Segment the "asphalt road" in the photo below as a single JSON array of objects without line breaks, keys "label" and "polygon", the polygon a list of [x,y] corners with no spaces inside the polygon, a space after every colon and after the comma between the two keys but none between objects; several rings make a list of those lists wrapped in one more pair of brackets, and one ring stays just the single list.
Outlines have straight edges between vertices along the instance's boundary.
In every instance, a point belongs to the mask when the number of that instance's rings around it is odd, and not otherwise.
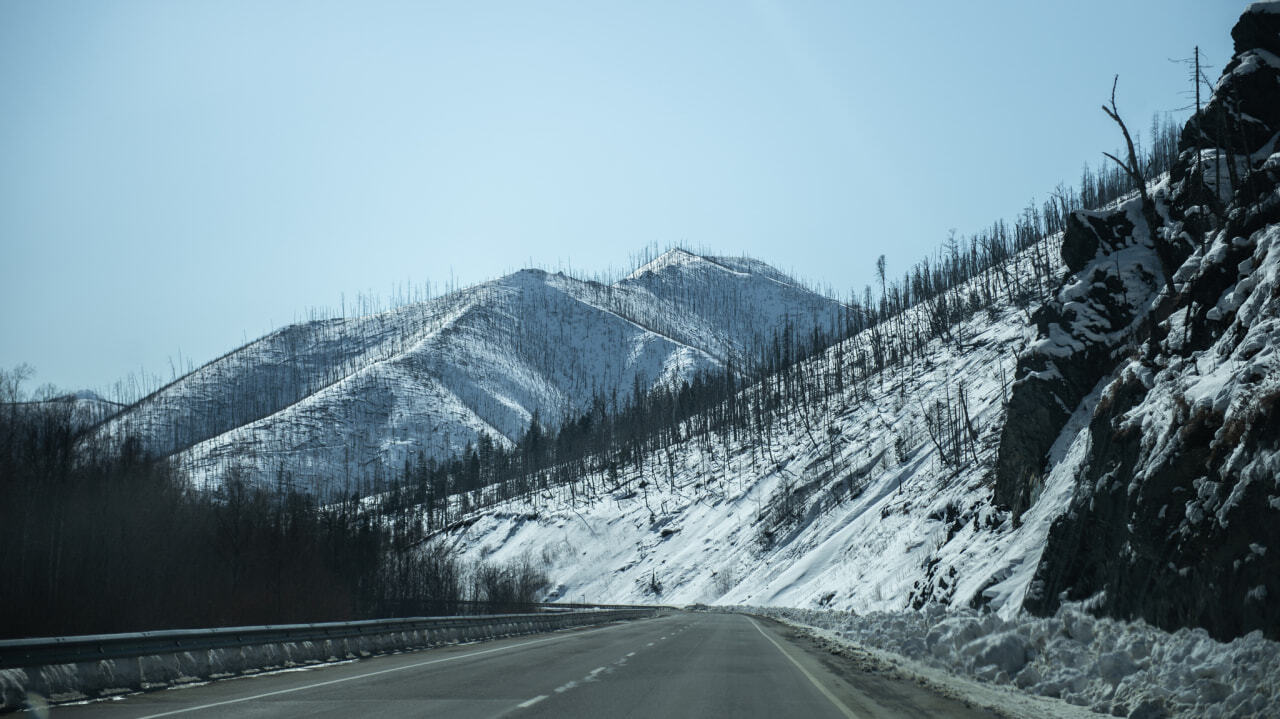
[{"label": "asphalt road", "polygon": [[663,717],[798,717],[817,719],[993,716],[934,694],[916,684],[850,668],[781,625],[736,614],[678,613],[655,619],[379,657],[313,669],[277,672],[76,705],[53,707],[51,717],[191,717],[195,719],[222,717]]}]

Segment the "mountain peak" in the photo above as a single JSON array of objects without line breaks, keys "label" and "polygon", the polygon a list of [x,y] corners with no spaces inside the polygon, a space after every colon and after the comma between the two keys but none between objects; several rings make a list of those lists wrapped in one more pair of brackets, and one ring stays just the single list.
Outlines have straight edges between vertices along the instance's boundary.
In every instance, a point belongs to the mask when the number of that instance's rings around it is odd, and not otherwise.
[{"label": "mountain peak", "polygon": [[708,259],[680,248],[673,248],[638,268],[624,279],[637,279],[649,273],[656,273],[668,268],[691,265],[708,262]]},{"label": "mountain peak", "polygon": [[673,271],[680,272],[697,271],[713,273],[717,272],[742,278],[755,278],[768,280],[787,285],[800,285],[791,276],[764,262],[748,257],[709,256],[699,255],[680,248],[674,248],[643,265],[622,280],[622,284],[654,276],[666,275]]}]

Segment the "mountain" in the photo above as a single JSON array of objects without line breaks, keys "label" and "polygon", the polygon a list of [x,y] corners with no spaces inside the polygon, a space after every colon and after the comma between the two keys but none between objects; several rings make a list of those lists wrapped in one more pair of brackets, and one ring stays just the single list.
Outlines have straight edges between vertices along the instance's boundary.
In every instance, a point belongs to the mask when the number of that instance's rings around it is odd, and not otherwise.
[{"label": "mountain", "polygon": [[[745,388],[718,411],[728,416],[746,406],[751,419],[721,423],[698,417],[677,428],[681,442],[652,449],[624,462],[590,464],[574,481],[509,498],[476,494],[439,536],[465,558],[535,557],[548,569],[559,598],[610,601],[700,602],[883,611],[937,606],[991,610],[1006,618],[1026,612],[1052,615],[1065,601],[1106,616],[1149,622],[1167,630],[1200,626],[1220,640],[1256,631],[1280,638],[1280,408],[1280,2],[1252,4],[1233,29],[1236,49],[1204,111],[1186,123],[1172,169],[1103,209],[1065,212],[1060,230],[951,290],[919,299],[912,307],[777,375]],[[1027,287],[1042,301],[1029,312]]]},{"label": "mountain", "polygon": [[[686,440],[619,465],[601,464],[569,484],[550,487],[464,515],[440,534],[459,556],[504,561],[530,555],[543,563],[557,588],[554,597],[575,601],[587,597],[609,602],[717,603],[852,609],[861,612],[945,603],[961,606],[984,601],[1001,611],[1018,612],[1052,519],[1065,508],[1072,490],[1065,479],[1046,491],[1044,501],[1017,526],[992,501],[991,479],[1016,354],[1026,333],[1021,288],[1031,284],[1045,247],[1032,247],[948,293],[967,298],[986,285],[997,287],[991,308],[973,313],[923,345],[915,356],[878,373],[869,363],[885,327],[870,328],[791,369],[791,378],[768,378],[741,391],[735,402],[754,409],[791,382],[830,387],[827,398],[784,404],[763,430],[700,433],[696,417],[679,431]],[[937,420],[963,404],[977,436],[957,443],[941,434]],[[885,324],[903,327],[929,327],[937,308],[923,302]],[[840,390],[833,387],[836,374],[846,378]],[[1042,245],[1061,240],[1052,234]]]},{"label": "mountain", "polygon": [[745,258],[706,257],[673,249],[611,285],[535,270],[525,270],[435,299],[368,316],[310,322],[287,326],[207,364],[128,408],[98,428],[106,436],[136,435],[151,453],[176,456],[201,484],[215,484],[232,471],[260,480],[284,476],[305,489],[348,491],[397,472],[413,457],[445,459],[486,435],[499,447],[518,441],[536,414],[547,427],[590,410],[594,402],[615,406],[639,392],[692,379],[698,373],[751,363],[774,335],[785,330],[835,332],[843,305],[813,292],[768,265]]}]

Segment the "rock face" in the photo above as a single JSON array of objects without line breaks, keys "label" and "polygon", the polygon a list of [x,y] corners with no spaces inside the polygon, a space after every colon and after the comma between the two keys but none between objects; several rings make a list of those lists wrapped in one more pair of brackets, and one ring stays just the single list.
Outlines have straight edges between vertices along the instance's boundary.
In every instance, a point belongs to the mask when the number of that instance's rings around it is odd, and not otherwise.
[{"label": "rock face", "polygon": [[1236,52],[1203,112],[1183,129],[1180,158],[1169,178],[1153,188],[1151,213],[1142,212],[1135,199],[1107,215],[1077,215],[1064,240],[1063,257],[1072,272],[1056,299],[1038,315],[1040,339],[1019,359],[1019,374],[1000,447],[997,498],[1020,513],[1034,497],[1034,480],[1071,410],[1095,387],[1102,393],[1088,428],[1091,442],[1070,509],[1055,522],[1024,606],[1034,612],[1051,612],[1064,600],[1085,600],[1100,613],[1145,620],[1166,628],[1202,626],[1221,639],[1258,629],[1275,638],[1280,632],[1280,463],[1280,152],[1280,3],[1258,3],[1247,9],[1233,31]]},{"label": "rock face", "polygon": [[1141,208],[1141,200],[1133,197],[1112,213],[1074,212],[1064,237],[1063,260],[1074,272],[1054,298],[1033,314],[1039,338],[1020,357],[996,468],[996,501],[1011,508],[1016,519],[1027,509],[1045,470],[1046,456],[1075,408],[1115,366],[1119,359],[1131,346],[1160,288],[1165,285],[1165,272],[1156,249],[1156,241]]}]

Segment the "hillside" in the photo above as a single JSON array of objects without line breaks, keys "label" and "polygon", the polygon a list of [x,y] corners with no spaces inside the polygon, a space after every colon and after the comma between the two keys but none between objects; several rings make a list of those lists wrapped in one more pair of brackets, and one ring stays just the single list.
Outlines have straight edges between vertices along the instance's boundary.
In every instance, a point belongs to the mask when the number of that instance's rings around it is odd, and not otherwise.
[{"label": "hillside", "polygon": [[497,446],[508,446],[524,433],[536,413],[547,427],[587,411],[595,401],[613,405],[634,393],[691,379],[697,374],[751,361],[767,341],[790,325],[797,331],[835,331],[842,305],[809,290],[761,262],[738,258],[709,258],[674,249],[611,286],[538,270],[525,270],[430,301],[363,317],[317,321],[285,327],[207,364],[134,405],[99,428],[106,435],[135,434],[152,453],[175,456],[200,484],[217,484],[230,470],[260,480],[282,476],[303,488],[352,490],[395,472],[417,455],[442,460],[487,435]]},{"label": "hillside", "polygon": [[[476,495],[443,536],[462,556],[509,558],[526,554],[544,561],[561,597],[617,601],[707,602],[875,611],[942,607],[991,609],[1008,619],[1027,611],[1052,614],[1066,600],[1121,619],[1142,619],[1168,630],[1199,626],[1224,640],[1256,630],[1278,637],[1279,486],[1280,283],[1280,3],[1251,5],[1233,31],[1237,49],[1202,114],[1186,123],[1173,169],[1105,209],[1066,213],[1064,229],[940,298],[921,302],[779,376],[742,390],[730,403],[757,413],[785,386],[792,400],[767,422],[749,419],[708,432],[709,423],[691,419],[674,434],[688,439],[623,461],[600,463],[571,484],[546,486],[513,501]],[[884,348],[884,332],[929,326],[928,343],[869,373],[864,358]],[[958,307],[998,288],[985,310],[940,323],[940,306]],[[1053,277],[1034,312],[1024,312],[1025,289]]]},{"label": "hillside", "polygon": [[[753,432],[701,435],[689,426],[690,440],[644,456],[611,472],[606,466],[570,485],[555,486],[469,517],[447,533],[447,541],[462,556],[507,560],[527,554],[545,560],[559,599],[630,602],[749,604],[870,610],[901,609],[936,601],[961,607],[980,600],[1016,613],[1052,520],[1070,497],[1069,481],[1054,483],[1038,513],[1016,528],[991,501],[990,476],[1025,320],[1010,287],[991,310],[974,314],[943,337],[931,339],[917,359],[886,370],[883,377],[850,383],[827,399],[785,409],[774,427],[761,436]],[[839,373],[853,378],[878,329],[869,329],[793,370],[810,382]],[[961,392],[977,437],[957,444],[938,433],[936,420],[956,405]],[[1037,247],[1014,258],[1004,269],[1030,282]],[[771,391],[769,382],[746,389],[736,401],[749,406]],[[905,325],[927,324],[930,310],[920,305],[899,320]],[[956,291],[963,296],[998,273],[995,269]]]}]

